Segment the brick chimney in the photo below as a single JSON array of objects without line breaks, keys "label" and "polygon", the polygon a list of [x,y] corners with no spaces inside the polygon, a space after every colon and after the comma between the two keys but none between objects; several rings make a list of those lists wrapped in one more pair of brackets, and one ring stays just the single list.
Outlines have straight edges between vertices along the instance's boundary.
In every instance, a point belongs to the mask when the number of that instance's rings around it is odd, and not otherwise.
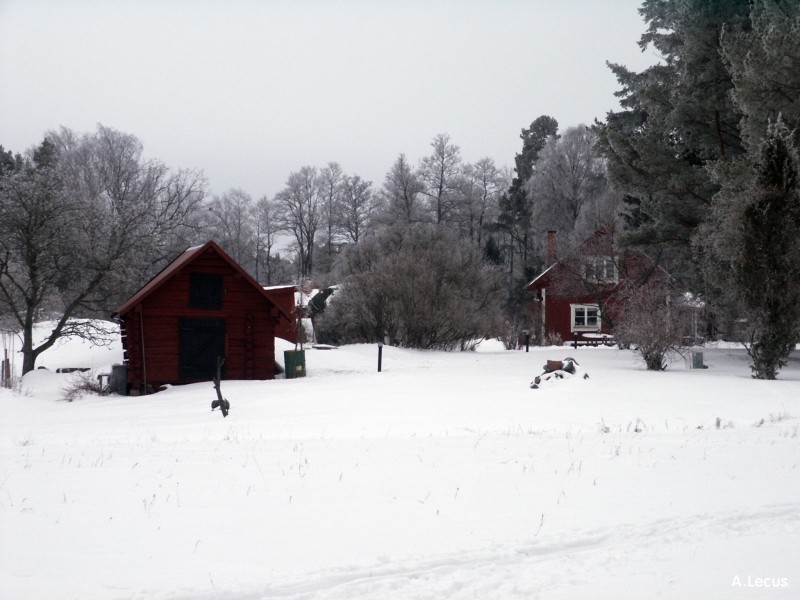
[{"label": "brick chimney", "polygon": [[550,266],[557,262],[557,232],[553,230],[547,231],[547,262],[546,267]]}]

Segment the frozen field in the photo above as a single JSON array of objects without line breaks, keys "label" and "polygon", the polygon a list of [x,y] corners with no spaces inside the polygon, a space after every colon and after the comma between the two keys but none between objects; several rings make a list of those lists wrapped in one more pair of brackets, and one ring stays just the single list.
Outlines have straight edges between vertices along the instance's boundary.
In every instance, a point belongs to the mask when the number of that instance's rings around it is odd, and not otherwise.
[{"label": "frozen field", "polygon": [[[29,374],[20,393],[0,392],[0,599],[182,599],[499,598],[798,598],[800,591],[800,364],[796,357],[775,382],[751,380],[743,349],[703,348],[707,370],[688,370],[682,359],[664,373],[646,372],[631,352],[614,349],[531,348],[531,352],[503,350],[497,342],[484,342],[476,352],[446,353],[384,348],[382,373],[377,373],[377,347],[364,345],[306,352],[308,378],[265,382],[223,382],[221,389],[232,405],[228,418],[209,410],[215,394],[210,383],[175,388],[147,397],[85,397],[69,404],[59,398],[67,376],[53,373],[54,367],[89,364],[98,369],[119,360],[119,349],[56,348],[38,362],[52,369]],[[589,376],[546,382],[538,391],[528,388],[546,360],[573,356]]]}]

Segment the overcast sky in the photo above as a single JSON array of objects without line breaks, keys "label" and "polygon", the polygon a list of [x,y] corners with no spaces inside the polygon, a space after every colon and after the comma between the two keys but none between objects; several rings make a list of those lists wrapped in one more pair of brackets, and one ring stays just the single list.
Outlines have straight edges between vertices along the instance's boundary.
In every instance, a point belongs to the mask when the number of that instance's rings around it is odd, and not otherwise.
[{"label": "overcast sky", "polygon": [[328,1],[96,0],[0,0],[0,144],[18,153],[40,142],[46,131],[63,126],[79,132],[93,131],[98,123],[135,135],[144,143],[146,157],[158,158],[171,167],[203,170],[213,194],[237,187],[256,197],[278,193],[292,170],[338,161],[347,174],[358,174],[379,186],[398,155],[404,152],[413,164],[430,152],[430,141],[437,133],[448,133],[468,163],[489,155],[500,166],[510,166],[521,147],[520,130],[544,113],[557,119],[561,129],[600,118],[618,105],[613,94],[619,88],[605,61],[620,63],[637,70],[658,60],[651,50],[641,53],[636,43],[645,27],[637,11],[642,0],[332,0]]}]

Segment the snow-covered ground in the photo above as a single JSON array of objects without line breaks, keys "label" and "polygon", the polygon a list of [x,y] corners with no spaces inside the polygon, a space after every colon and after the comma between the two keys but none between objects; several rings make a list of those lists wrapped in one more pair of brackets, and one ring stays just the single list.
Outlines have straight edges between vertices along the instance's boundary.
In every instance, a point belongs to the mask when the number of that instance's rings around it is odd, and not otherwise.
[{"label": "snow-covered ground", "polygon": [[[86,355],[83,345],[67,344],[48,352],[38,362],[50,368],[26,376],[21,392],[0,391],[0,599],[155,599],[448,598],[798,598],[800,592],[800,362],[796,357],[775,382],[751,380],[744,351],[733,348],[703,348],[707,370],[689,370],[681,360],[664,373],[647,373],[630,352],[614,349],[531,348],[531,352],[502,350],[497,342],[484,342],[476,352],[446,353],[383,348],[383,373],[377,373],[377,346],[363,345],[306,352],[308,378],[265,382],[224,381],[221,389],[232,405],[228,418],[209,408],[215,394],[210,383],[178,387],[147,397],[85,397],[69,404],[59,398],[68,375],[55,374],[55,367],[89,364],[98,370],[120,359],[118,345]],[[545,381],[536,391],[528,386],[547,360],[573,356],[589,376]]]}]

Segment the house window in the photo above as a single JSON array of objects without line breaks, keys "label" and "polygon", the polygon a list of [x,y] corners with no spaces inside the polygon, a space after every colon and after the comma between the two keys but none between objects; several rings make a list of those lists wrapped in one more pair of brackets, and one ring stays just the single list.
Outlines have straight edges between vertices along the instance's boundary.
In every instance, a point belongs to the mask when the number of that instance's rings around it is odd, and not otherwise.
[{"label": "house window", "polygon": [[222,275],[216,274],[190,273],[190,285],[189,306],[193,308],[212,310],[218,310],[222,308],[223,286],[223,279]]},{"label": "house window", "polygon": [[618,281],[618,274],[616,262],[612,256],[594,256],[584,258],[584,279],[591,282],[598,282],[605,283]]},{"label": "house window", "polygon": [[571,304],[572,320],[572,331],[600,331],[600,311],[598,305],[588,304]]}]

